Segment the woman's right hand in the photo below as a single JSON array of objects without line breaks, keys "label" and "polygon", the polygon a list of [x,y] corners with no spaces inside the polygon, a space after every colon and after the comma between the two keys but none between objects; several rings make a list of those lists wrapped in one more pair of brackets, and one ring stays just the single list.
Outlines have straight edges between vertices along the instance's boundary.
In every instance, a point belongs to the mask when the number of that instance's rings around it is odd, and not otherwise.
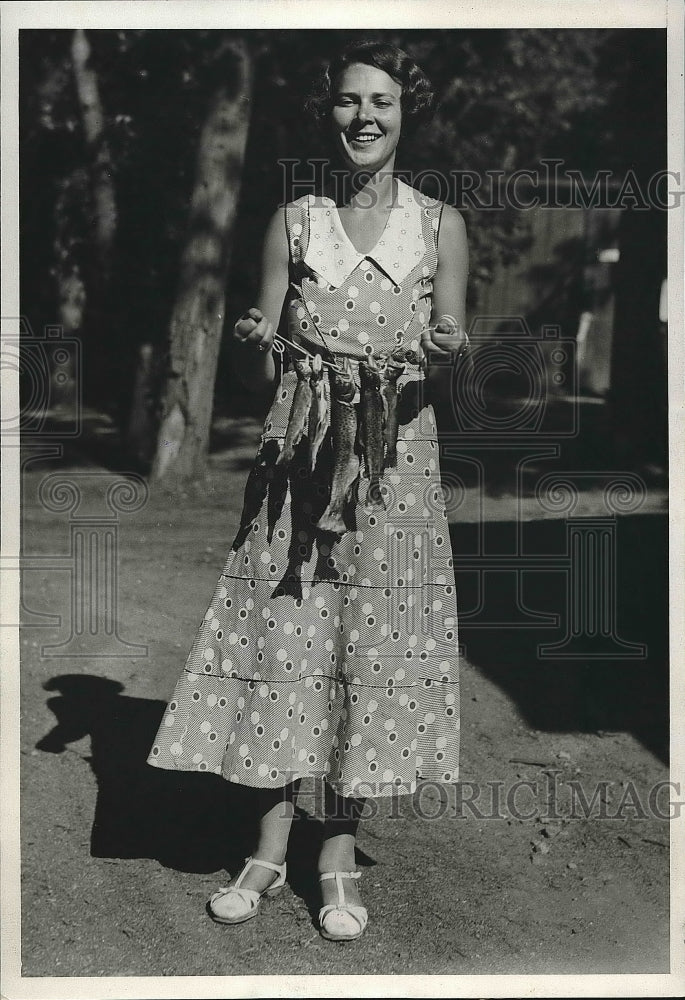
[{"label": "woman's right hand", "polygon": [[255,348],[262,353],[272,349],[274,338],[274,326],[262,313],[258,308],[254,307],[249,309],[236,323],[234,327],[234,338],[240,343],[248,347]]}]

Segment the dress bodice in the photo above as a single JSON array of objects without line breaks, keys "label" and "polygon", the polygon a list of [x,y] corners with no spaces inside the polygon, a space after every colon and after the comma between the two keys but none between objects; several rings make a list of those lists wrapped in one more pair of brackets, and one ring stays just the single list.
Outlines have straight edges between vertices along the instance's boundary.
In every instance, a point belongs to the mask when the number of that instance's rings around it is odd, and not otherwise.
[{"label": "dress bodice", "polygon": [[443,203],[426,197],[396,177],[396,197],[380,238],[370,251],[363,253],[356,249],[345,232],[335,202],[331,198],[306,195],[286,206],[286,225],[290,251],[290,299],[287,310],[289,336],[307,347],[316,348],[362,360],[371,355],[378,356],[402,348],[418,351],[422,331],[430,322],[434,277],[437,267],[437,239]]}]

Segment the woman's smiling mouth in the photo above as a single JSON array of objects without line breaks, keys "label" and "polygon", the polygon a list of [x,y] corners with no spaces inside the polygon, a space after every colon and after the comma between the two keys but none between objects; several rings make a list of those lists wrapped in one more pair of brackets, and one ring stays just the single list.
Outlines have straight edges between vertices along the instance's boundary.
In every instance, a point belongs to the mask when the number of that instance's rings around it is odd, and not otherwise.
[{"label": "woman's smiling mouth", "polygon": [[359,133],[349,136],[348,142],[357,142],[363,144],[370,144],[381,137],[381,133]]}]

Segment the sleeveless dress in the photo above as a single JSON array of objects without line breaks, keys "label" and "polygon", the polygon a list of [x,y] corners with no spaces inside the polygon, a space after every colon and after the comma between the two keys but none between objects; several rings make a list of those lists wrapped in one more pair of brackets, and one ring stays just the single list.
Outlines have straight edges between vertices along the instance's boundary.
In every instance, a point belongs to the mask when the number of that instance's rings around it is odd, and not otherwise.
[{"label": "sleeveless dress", "polygon": [[[350,529],[339,540],[320,533],[315,524],[328,504],[334,457],[329,430],[312,472],[301,450],[284,473],[276,464],[288,426],[297,380],[288,352],[246,487],[241,524],[147,760],[160,768],[215,772],[229,781],[256,787],[280,787],[304,775],[323,777],[339,795],[363,797],[415,792],[418,778],[450,783],[458,779],[459,719],[456,594],[450,541],[441,483],[434,409],[424,398],[424,372],[420,363],[407,363],[399,381],[397,464],[382,474],[383,506],[369,501],[369,480],[362,461],[358,487],[348,514]],[[372,251],[360,254],[346,235],[333,199],[307,195],[285,206],[290,253],[290,292],[285,306],[290,338],[309,348],[347,357],[352,366],[403,348],[418,352],[421,332],[430,321],[442,205],[395,178],[395,200],[383,233]]]}]

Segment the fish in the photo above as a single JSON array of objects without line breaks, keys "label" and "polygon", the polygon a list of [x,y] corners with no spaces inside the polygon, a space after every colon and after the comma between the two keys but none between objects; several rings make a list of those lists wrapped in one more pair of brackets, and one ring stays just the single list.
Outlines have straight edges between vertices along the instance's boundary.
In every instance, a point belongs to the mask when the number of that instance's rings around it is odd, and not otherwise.
[{"label": "fish", "polygon": [[347,498],[359,475],[360,461],[355,449],[357,434],[357,415],[354,400],[356,393],[356,385],[348,363],[344,361],[345,369],[332,368],[329,372],[331,395],[331,440],[334,463],[331,486],[330,502],[316,524],[321,531],[331,532],[341,538],[348,530],[342,516]]},{"label": "fish", "polygon": [[359,362],[360,386],[360,433],[362,449],[369,483],[368,496],[373,506],[385,506],[380,490],[380,480],[383,470],[385,421],[385,409],[380,387],[381,386],[380,375],[375,360],[369,359],[369,362]]},{"label": "fish", "polygon": [[397,383],[399,378],[405,370],[405,365],[391,357],[388,359],[384,375],[382,391],[385,407],[385,425],[384,429],[385,449],[385,455],[383,468],[393,468],[397,466],[397,442],[399,426],[398,401],[399,393]]},{"label": "fish", "polygon": [[291,461],[296,447],[304,434],[312,398],[312,391],[310,383],[312,368],[308,358],[294,360],[294,365],[297,377],[297,383],[282,449],[275,463],[278,466],[288,465]]},{"label": "fish", "polygon": [[324,372],[321,355],[316,353],[312,360],[312,374],[311,378],[312,396],[309,414],[308,436],[309,440],[309,461],[310,471],[314,469],[319,451],[330,425],[330,416],[325,391],[325,383],[323,377]]}]

